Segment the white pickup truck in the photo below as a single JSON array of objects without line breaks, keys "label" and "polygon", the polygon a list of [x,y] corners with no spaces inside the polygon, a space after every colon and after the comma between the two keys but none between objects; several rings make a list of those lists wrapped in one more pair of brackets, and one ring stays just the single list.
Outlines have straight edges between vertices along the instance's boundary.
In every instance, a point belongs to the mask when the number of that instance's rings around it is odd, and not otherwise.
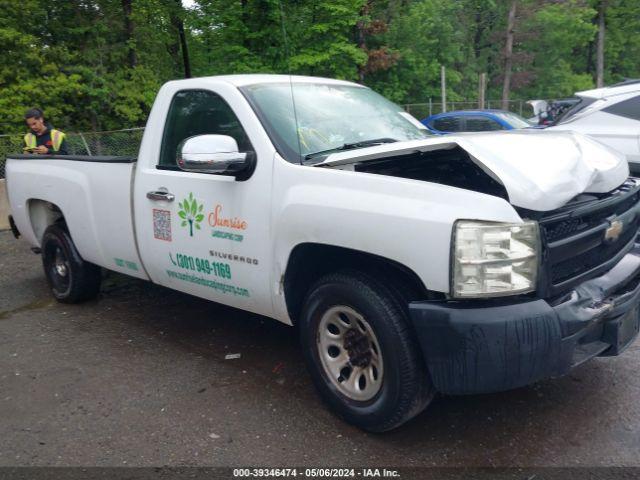
[{"label": "white pickup truck", "polygon": [[13,230],[41,253],[46,277],[57,300],[74,303],[98,296],[102,267],[297,326],[310,375],[325,401],[346,420],[372,432],[395,428],[424,409],[436,392],[459,394],[502,391],[566,373],[591,357],[617,355],[637,337],[640,294],[640,245],[635,243],[640,220],[640,181],[628,177],[628,165],[619,153],[578,134],[523,131],[431,137],[415,119],[369,89],[353,83],[319,78],[266,75],[238,75],[171,81],[162,87],[152,108],[138,158],[14,155],[7,160],[7,175]]}]

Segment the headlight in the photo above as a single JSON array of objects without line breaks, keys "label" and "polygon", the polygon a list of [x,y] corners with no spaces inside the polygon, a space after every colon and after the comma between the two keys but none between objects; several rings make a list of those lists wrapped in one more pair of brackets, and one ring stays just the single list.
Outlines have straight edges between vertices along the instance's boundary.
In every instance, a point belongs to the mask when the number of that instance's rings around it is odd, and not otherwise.
[{"label": "headlight", "polygon": [[452,283],[451,294],[457,298],[490,297],[530,292],[535,290],[538,269],[539,233],[537,221],[528,221],[517,224],[470,221],[461,220],[455,223],[452,250]]}]

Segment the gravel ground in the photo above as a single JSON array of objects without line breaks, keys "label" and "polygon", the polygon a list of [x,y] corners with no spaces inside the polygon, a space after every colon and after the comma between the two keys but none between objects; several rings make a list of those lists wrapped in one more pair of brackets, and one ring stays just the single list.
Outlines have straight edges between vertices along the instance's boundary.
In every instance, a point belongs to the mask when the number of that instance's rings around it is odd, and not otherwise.
[{"label": "gravel ground", "polygon": [[[640,466],[640,343],[636,342],[621,357],[592,360],[565,377],[500,394],[462,397],[438,397],[426,412],[396,431],[378,435],[364,433],[335,418],[320,401],[303,366],[294,330],[276,322],[109,272],[98,300],[81,305],[58,305],[49,294],[39,259],[23,241],[15,241],[8,231],[0,234],[0,466],[307,466],[382,465],[403,467],[418,466]],[[224,360],[228,353],[241,353],[240,359]]]}]

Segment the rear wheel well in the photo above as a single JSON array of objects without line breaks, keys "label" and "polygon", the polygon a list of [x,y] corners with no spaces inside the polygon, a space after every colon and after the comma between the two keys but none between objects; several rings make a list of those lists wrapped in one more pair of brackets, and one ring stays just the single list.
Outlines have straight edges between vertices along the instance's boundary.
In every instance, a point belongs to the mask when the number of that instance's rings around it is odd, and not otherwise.
[{"label": "rear wheel well", "polygon": [[300,313],[304,300],[311,286],[322,276],[329,273],[347,269],[360,271],[369,274],[393,287],[406,303],[416,300],[422,300],[436,298],[441,298],[441,294],[428,291],[418,276],[409,268],[395,261],[369,253],[347,248],[315,243],[307,243],[296,246],[290,255],[284,277],[283,286],[288,313],[294,324]]},{"label": "rear wheel well", "polygon": [[36,239],[40,242],[46,229],[51,225],[65,222],[64,215],[58,206],[48,201],[37,199],[30,199],[28,202],[29,217],[34,234]]}]

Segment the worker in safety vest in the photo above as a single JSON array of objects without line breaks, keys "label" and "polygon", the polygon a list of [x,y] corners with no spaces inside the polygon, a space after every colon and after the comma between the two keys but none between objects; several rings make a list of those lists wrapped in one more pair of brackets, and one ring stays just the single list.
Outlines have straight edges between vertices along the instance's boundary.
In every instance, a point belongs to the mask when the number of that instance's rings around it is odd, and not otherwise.
[{"label": "worker in safety vest", "polygon": [[37,108],[32,108],[27,111],[25,115],[25,121],[30,131],[24,137],[25,146],[24,149],[25,153],[67,155],[65,135],[62,131],[55,129],[49,124],[45,122],[43,111]]}]

